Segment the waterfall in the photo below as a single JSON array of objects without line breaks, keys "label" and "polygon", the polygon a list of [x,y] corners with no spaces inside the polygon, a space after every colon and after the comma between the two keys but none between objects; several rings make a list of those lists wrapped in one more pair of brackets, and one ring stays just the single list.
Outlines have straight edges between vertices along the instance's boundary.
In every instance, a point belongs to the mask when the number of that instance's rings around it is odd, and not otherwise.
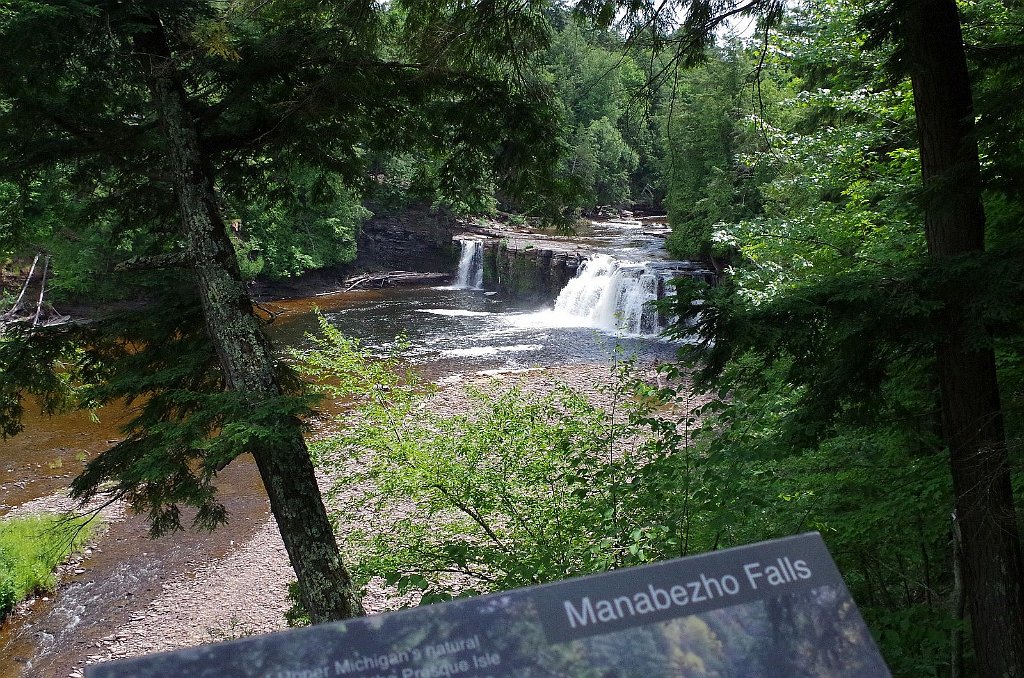
[{"label": "waterfall", "polygon": [[483,282],[483,257],[484,253],[483,242],[477,239],[461,239],[461,254],[455,281],[453,287],[465,289],[481,289]]},{"label": "waterfall", "polygon": [[668,276],[643,263],[618,260],[606,255],[596,255],[583,262],[577,274],[561,291],[555,303],[555,312],[582,318],[586,324],[606,331],[636,335],[656,335],[662,328],[657,310],[649,302],[659,299],[659,287],[663,287]]}]

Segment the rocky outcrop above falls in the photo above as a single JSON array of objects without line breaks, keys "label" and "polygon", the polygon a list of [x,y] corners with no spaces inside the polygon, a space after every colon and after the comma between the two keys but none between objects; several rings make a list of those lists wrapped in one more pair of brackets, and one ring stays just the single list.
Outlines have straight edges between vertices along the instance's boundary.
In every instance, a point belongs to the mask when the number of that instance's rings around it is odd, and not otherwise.
[{"label": "rocky outcrop above falls", "polygon": [[443,210],[437,210],[422,206],[405,207],[398,211],[388,211],[370,206],[375,214],[361,226],[357,241],[357,258],[350,266],[350,270],[362,272],[377,271],[452,272],[457,264],[459,255],[458,248],[452,238],[470,225]]},{"label": "rocky outcrop above falls", "polygon": [[543,302],[553,301],[568,281],[574,277],[580,265],[592,251],[572,237],[539,232],[529,228],[518,228],[491,221],[473,224],[463,224],[463,234],[456,236],[456,240],[471,238],[483,241],[484,253],[483,287],[515,298]]},{"label": "rocky outcrop above falls", "polygon": [[485,246],[484,286],[516,298],[540,301],[552,301],[575,275],[581,262],[587,257],[585,251],[579,248],[564,249],[545,242],[533,243],[517,239],[502,239]]}]

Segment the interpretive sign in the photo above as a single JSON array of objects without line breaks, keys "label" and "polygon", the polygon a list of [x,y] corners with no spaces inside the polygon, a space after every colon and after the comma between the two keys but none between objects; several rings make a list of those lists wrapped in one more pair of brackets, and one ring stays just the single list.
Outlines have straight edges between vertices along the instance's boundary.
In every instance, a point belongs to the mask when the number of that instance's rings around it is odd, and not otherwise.
[{"label": "interpretive sign", "polygon": [[117,678],[150,676],[308,678],[468,678],[537,677],[595,678],[704,676],[729,677],[778,676],[886,676],[890,675],[819,534],[810,533],[738,548],[550,584],[369,617],[87,667],[86,678]]}]

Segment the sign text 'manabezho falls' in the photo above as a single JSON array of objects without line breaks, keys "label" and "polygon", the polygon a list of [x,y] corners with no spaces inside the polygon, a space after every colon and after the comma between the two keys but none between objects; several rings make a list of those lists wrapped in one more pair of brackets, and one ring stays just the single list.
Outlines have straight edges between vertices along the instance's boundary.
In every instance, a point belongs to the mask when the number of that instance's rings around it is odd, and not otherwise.
[{"label": "sign text 'manabezho falls'", "polygon": [[772,565],[754,561],[744,564],[740,575],[727,574],[712,576],[702,573],[690,581],[659,588],[649,583],[644,589],[633,593],[592,600],[590,596],[583,596],[577,603],[571,600],[564,600],[563,605],[570,628],[584,627],[589,625],[614,622],[648,614],[715,600],[722,600],[724,606],[730,604],[723,599],[738,595],[745,585],[755,591],[766,586],[778,586],[810,578],[814,575],[805,560],[780,557]]}]

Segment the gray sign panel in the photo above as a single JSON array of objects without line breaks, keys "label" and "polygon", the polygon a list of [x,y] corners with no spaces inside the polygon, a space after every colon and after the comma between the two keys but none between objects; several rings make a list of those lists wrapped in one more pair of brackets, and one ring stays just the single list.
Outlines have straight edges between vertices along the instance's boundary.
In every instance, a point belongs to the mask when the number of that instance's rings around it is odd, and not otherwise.
[{"label": "gray sign panel", "polygon": [[404,611],[87,667],[86,678],[120,678],[140,676],[312,678],[438,678],[559,677],[598,678],[694,676],[889,676],[887,670],[819,535],[813,533],[652,565]]}]

